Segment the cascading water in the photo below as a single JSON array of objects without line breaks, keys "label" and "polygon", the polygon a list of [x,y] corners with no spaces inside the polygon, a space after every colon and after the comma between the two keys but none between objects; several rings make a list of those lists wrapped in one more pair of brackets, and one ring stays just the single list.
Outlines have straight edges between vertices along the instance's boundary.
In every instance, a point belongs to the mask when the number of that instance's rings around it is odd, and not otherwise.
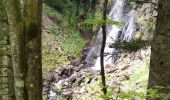
[{"label": "cascading water", "polygon": [[[113,63],[114,59],[114,57],[112,56],[116,51],[116,49],[114,48],[110,48],[109,45],[117,42],[118,40],[123,41],[129,41],[133,40],[134,36],[135,31],[136,33],[135,15],[135,11],[130,9],[129,5],[127,4],[127,0],[116,0],[116,1],[112,7],[110,12],[108,16],[111,19],[115,21],[121,22],[125,24],[123,28],[120,28],[114,25],[110,25],[106,27],[107,33],[106,45],[105,50],[105,55],[106,53],[104,60],[104,64],[107,65],[111,65]],[[92,69],[96,70],[100,70],[100,52],[102,41],[102,29],[100,29],[98,33],[98,34],[96,42],[89,52],[87,56],[86,61],[88,65],[88,66],[92,67]]]}]

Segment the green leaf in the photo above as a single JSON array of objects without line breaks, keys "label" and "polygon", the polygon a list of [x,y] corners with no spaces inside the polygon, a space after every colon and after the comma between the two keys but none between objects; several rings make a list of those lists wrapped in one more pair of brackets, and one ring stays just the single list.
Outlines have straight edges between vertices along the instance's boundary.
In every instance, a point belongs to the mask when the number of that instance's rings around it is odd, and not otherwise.
[{"label": "green leaf", "polygon": [[106,22],[103,20],[101,16],[98,16],[92,19],[89,19],[84,21],[83,24],[88,25],[100,26],[104,24],[109,25],[115,25],[121,28],[125,25],[124,24],[120,22],[111,20],[112,19],[107,18]]}]

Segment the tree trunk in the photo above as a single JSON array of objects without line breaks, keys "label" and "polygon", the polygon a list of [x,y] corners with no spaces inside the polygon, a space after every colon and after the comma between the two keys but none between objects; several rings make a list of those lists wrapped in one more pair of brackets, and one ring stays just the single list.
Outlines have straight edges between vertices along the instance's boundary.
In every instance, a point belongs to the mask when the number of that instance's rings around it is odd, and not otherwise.
[{"label": "tree trunk", "polygon": [[[164,87],[158,90],[158,94],[166,94],[170,93],[170,57],[170,21],[170,0],[159,0],[158,17],[157,16],[156,30],[153,39],[151,53],[152,53],[151,56],[150,70],[149,77],[148,89],[151,89],[157,86]],[[153,100],[163,100],[163,97],[166,97],[160,95],[160,97],[157,97]],[[165,99],[168,100],[170,99],[170,98]],[[149,97],[148,100],[151,100]]]},{"label": "tree trunk", "polygon": [[1,56],[0,59],[0,65],[1,63],[0,68],[0,100],[15,100],[14,90],[14,86],[13,73],[11,62],[10,60],[11,60],[10,56],[8,55],[3,55],[5,56]]},{"label": "tree trunk", "polygon": [[4,56],[1,56],[0,59],[0,65],[1,63],[0,68],[0,100],[4,100],[7,99],[8,100],[8,86],[7,73],[7,68],[4,63]]},{"label": "tree trunk", "polygon": [[10,31],[11,37],[10,42],[11,40],[12,57],[15,85],[15,96],[17,100],[42,100],[42,80],[41,59],[41,24],[42,0],[6,0],[7,11],[8,13],[8,18],[10,26]]},{"label": "tree trunk", "polygon": [[25,40],[25,34],[23,33],[23,29],[22,16],[20,8],[21,8],[21,3],[20,5],[19,0],[8,0],[4,1],[6,2],[8,17],[8,19],[10,27],[10,36],[11,34],[10,41],[11,43],[12,59],[14,73],[15,89],[15,94],[16,100],[27,100],[26,97],[28,97],[27,93],[27,90],[25,86],[25,81],[27,65],[26,64]]},{"label": "tree trunk", "polygon": [[7,16],[4,4],[3,5],[3,0],[1,0],[0,3],[0,27],[1,25],[0,30],[0,53],[1,51],[0,56],[0,77],[1,75],[0,80],[0,100],[15,100],[14,93],[14,87],[13,72],[11,63],[10,59],[11,61],[10,52],[10,48],[6,47],[10,45],[8,40],[9,36],[8,25],[8,20],[6,16]]},{"label": "tree trunk", "polygon": [[[14,76],[12,62],[12,58],[10,54],[6,56],[7,58],[8,72],[7,70],[8,82],[8,92],[9,100],[16,100],[15,98],[15,94],[14,90],[15,92],[14,87]],[[6,98],[5,100],[7,100]]]},{"label": "tree trunk", "polygon": [[26,41],[27,59],[27,75],[26,77],[29,100],[41,100],[42,94],[42,72],[41,55],[41,30],[42,8],[42,1],[40,0],[25,0],[25,5],[24,11],[25,9],[24,20],[24,32],[26,35]]},{"label": "tree trunk", "polygon": [[103,20],[104,22],[102,26],[103,38],[103,40],[100,54],[101,59],[100,57],[101,67],[101,73],[102,79],[103,89],[102,89],[104,94],[108,93],[107,92],[106,84],[105,77],[104,62],[104,52],[106,41],[106,23],[107,15],[106,17],[107,9],[108,0],[105,0],[103,8]]}]

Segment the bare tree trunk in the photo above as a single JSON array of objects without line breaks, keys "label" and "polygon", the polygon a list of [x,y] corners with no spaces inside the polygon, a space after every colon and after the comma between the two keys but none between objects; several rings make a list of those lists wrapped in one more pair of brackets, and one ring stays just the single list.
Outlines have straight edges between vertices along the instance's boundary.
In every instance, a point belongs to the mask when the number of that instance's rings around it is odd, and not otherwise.
[{"label": "bare tree trunk", "polygon": [[1,0],[0,3],[0,27],[1,25],[0,30],[0,53],[1,51],[0,56],[0,77],[1,75],[0,80],[0,100],[15,100],[14,93],[14,87],[13,72],[12,65],[10,59],[11,61],[10,52],[10,48],[6,47],[10,45],[8,40],[9,36],[8,21],[6,12],[5,7],[3,3],[3,0]]},{"label": "bare tree trunk", "polygon": [[4,100],[7,99],[8,100],[8,86],[7,73],[7,67],[4,63],[4,56],[1,56],[0,59],[0,65],[1,63],[0,68],[0,100]]},{"label": "bare tree trunk", "polygon": [[[3,72],[7,70],[7,68],[4,64],[4,57],[6,52],[4,51],[6,51],[5,48],[5,38],[8,33],[7,30],[8,30],[7,27],[7,22],[6,24],[7,19],[5,18],[4,18],[6,14],[5,11],[5,9],[3,5],[3,1],[1,0],[0,3],[0,77],[1,75],[0,80],[0,100],[1,100],[4,93],[3,87],[5,87],[3,86],[8,84],[4,84],[4,78],[7,78],[6,76],[7,74],[8,73]],[[5,77],[3,77],[4,75]]]},{"label": "bare tree trunk", "polygon": [[0,68],[0,100],[15,100],[14,89],[14,83],[13,76],[13,72],[11,68],[12,68],[10,60],[11,58],[7,55],[3,55],[5,56],[1,56],[0,59],[0,65],[1,63]]},{"label": "bare tree trunk", "polygon": [[103,38],[103,39],[101,50],[100,55],[101,59],[100,57],[101,67],[101,73],[102,79],[103,89],[102,89],[104,94],[108,93],[107,92],[106,84],[105,77],[104,62],[104,52],[106,41],[106,23],[107,15],[106,17],[107,12],[107,8],[108,0],[105,0],[103,7],[103,20],[104,22],[102,26]]},{"label": "bare tree trunk", "polygon": [[26,41],[27,59],[27,74],[26,79],[28,92],[29,100],[41,100],[42,94],[42,75],[41,52],[41,30],[42,8],[42,1],[40,0],[25,0],[24,17],[24,32],[26,35]]},{"label": "bare tree trunk", "polygon": [[14,87],[14,76],[12,62],[12,58],[10,54],[8,55],[7,56],[7,62],[8,68],[7,72],[8,80],[8,92],[9,100],[15,100],[15,94],[14,90],[15,92]]},{"label": "bare tree trunk", "polygon": [[[164,99],[162,99],[166,96],[160,94],[166,94],[170,93],[170,57],[170,21],[170,0],[159,0],[158,17],[157,16],[156,30],[153,39],[151,53],[151,60],[150,67],[149,78],[148,89],[152,89],[158,86],[163,88],[158,89],[158,95],[156,95],[161,97],[157,97],[153,100],[164,100]],[[169,97],[165,99],[165,100],[168,100],[170,99],[170,97]],[[147,98],[147,100],[152,100],[149,98]]]},{"label": "bare tree trunk", "polygon": [[12,53],[12,58],[14,74],[15,86],[15,96],[17,100],[42,100],[42,80],[41,59],[41,24],[42,0],[6,0],[5,2],[7,7],[8,17],[10,28],[11,40],[10,38],[11,43]]},{"label": "bare tree trunk", "polygon": [[12,59],[14,73],[15,89],[15,96],[17,100],[27,100],[24,98],[28,97],[28,94],[26,92],[27,90],[25,86],[26,69],[27,69],[26,59],[25,44],[25,35],[23,31],[23,21],[21,11],[21,5],[19,1],[20,0],[6,0],[5,2],[7,7],[8,19],[10,27],[10,36],[11,34],[10,41],[11,43]]}]

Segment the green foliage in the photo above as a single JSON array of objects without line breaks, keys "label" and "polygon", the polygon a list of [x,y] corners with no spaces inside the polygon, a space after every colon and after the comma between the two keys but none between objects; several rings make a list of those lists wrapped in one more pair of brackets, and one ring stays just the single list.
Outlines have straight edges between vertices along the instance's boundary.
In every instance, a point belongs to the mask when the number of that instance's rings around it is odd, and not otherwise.
[{"label": "green foliage", "polygon": [[65,11],[65,12],[68,17],[68,21],[71,26],[72,26],[74,27],[71,27],[75,29],[77,24],[78,18],[78,14],[77,16],[78,11],[82,9],[75,1],[70,2],[68,4],[70,5],[67,10],[66,8]]},{"label": "green foliage", "polygon": [[162,93],[158,92],[161,91],[163,89],[167,89],[167,87],[157,86],[154,87],[148,90],[148,95],[147,96],[152,100],[154,100],[156,98],[161,98],[161,100],[169,100],[170,93],[169,95],[169,93],[167,94]]},{"label": "green foliage", "polygon": [[101,97],[102,98],[105,100],[120,100],[118,99],[123,100],[136,100],[134,99],[141,100],[145,100],[146,97],[144,93],[142,92],[141,92],[131,91],[133,90],[125,92],[117,90],[115,87],[109,87],[108,85],[107,90],[107,94],[105,95],[102,94]]},{"label": "green foliage", "polygon": [[81,54],[82,48],[84,48],[85,45],[87,41],[81,37],[79,32],[73,31],[72,31],[70,35],[69,33],[65,40],[63,46],[64,50],[64,54],[67,55],[71,55],[76,57],[79,58]]},{"label": "green foliage", "polygon": [[53,36],[54,34],[54,37],[57,37],[59,34],[57,27],[53,26],[52,26],[50,30],[50,32]]},{"label": "green foliage", "polygon": [[114,44],[110,44],[110,46],[108,47],[113,48],[121,49],[131,52],[135,52],[140,49],[149,45],[150,45],[150,41],[138,40],[133,40],[135,41],[125,42],[127,41],[119,42],[118,42]]},{"label": "green foliage", "polygon": [[79,2],[80,1],[73,0],[69,0],[65,1],[61,0],[45,0],[43,5],[44,7],[44,11],[49,13],[51,17],[52,16],[55,17],[57,21],[60,21],[65,23],[65,21],[69,23],[69,26],[72,26],[72,28],[76,29],[76,26],[77,28],[79,22],[85,19],[94,14],[92,11],[94,11],[93,7],[97,4],[98,0],[87,0]]},{"label": "green foliage", "polygon": [[0,2],[0,56],[1,55],[8,52],[8,48],[9,47],[7,44],[8,28],[7,23],[6,11],[5,8],[3,4],[1,4],[3,2]]},{"label": "green foliage", "polygon": [[57,52],[49,52],[51,53],[47,52],[43,52],[42,61],[43,68],[47,70],[45,71],[50,70],[57,67],[67,64],[68,64],[68,61],[64,58],[66,57],[61,54],[63,53]]},{"label": "green foliage", "polygon": [[[77,22],[76,9],[77,6],[72,2],[66,1],[66,4],[63,5],[66,5],[62,8],[62,12],[57,9],[52,7],[50,4],[46,3],[43,4],[43,10],[45,14],[52,18],[52,21],[56,21],[57,22],[56,24],[58,25],[49,25],[49,28],[48,26],[51,35],[48,37],[43,37],[43,42],[48,45],[46,46],[48,47],[43,48],[43,68],[46,70],[50,70],[59,66],[61,66],[69,63],[66,57],[70,55],[80,59],[81,52],[85,45],[87,41],[81,37],[75,26]],[[45,42],[50,42],[52,41],[54,43],[49,44]],[[52,0],[52,1],[56,1],[57,0]],[[60,2],[64,2],[58,0]],[[56,4],[54,2],[52,3]],[[73,24],[70,24],[71,23]],[[54,46],[55,45],[57,46]]]},{"label": "green foliage", "polygon": [[54,17],[57,21],[62,21],[64,17],[60,12],[58,12],[53,8],[52,8],[48,5],[44,3],[43,6],[43,12],[46,12],[50,17]]},{"label": "green foliage", "polygon": [[62,0],[44,0],[44,4],[45,3],[52,7],[57,6],[59,10],[60,9],[65,8],[65,6],[66,6]]},{"label": "green foliage", "polygon": [[83,24],[88,25],[93,25],[98,27],[106,23],[108,26],[109,25],[115,25],[119,27],[123,27],[124,25],[124,24],[117,21],[114,21],[107,17],[107,18],[106,22],[102,19],[102,14],[99,13],[97,14],[96,15],[94,18],[85,20],[83,23]]},{"label": "green foliage", "polygon": [[[5,22],[7,21],[6,12],[5,7],[2,1],[0,3],[0,22]],[[0,23],[1,24],[3,23]]]},{"label": "green foliage", "polygon": [[[105,96],[101,91],[101,90],[103,86],[101,80],[101,76],[98,76],[98,81],[96,81],[92,83],[88,84],[86,83],[85,82],[83,86],[85,86],[85,88],[90,92],[87,92],[89,93],[82,95],[85,96],[85,100],[94,100],[91,98],[94,98],[96,100],[145,100],[146,96],[146,91],[139,91],[134,89],[134,90],[131,89],[126,91],[122,91],[120,88],[120,86],[124,85],[119,83],[118,85],[114,86],[107,86],[107,93]],[[106,76],[107,79],[111,78],[110,76]],[[88,79],[89,77],[90,76],[86,77]]]},{"label": "green foliage", "polygon": [[139,99],[137,100],[145,100],[146,97],[144,93],[132,91],[127,91],[129,92],[123,92],[119,94],[119,98],[121,98],[122,100],[126,99],[131,100]]},{"label": "green foliage", "polygon": [[158,89],[151,89],[148,91],[148,95],[147,96],[152,99],[153,99],[158,96]]},{"label": "green foliage", "polygon": [[114,93],[117,93],[115,92],[113,87],[107,87],[107,93],[105,95],[103,94],[99,96],[105,100],[114,100],[115,96]]}]

